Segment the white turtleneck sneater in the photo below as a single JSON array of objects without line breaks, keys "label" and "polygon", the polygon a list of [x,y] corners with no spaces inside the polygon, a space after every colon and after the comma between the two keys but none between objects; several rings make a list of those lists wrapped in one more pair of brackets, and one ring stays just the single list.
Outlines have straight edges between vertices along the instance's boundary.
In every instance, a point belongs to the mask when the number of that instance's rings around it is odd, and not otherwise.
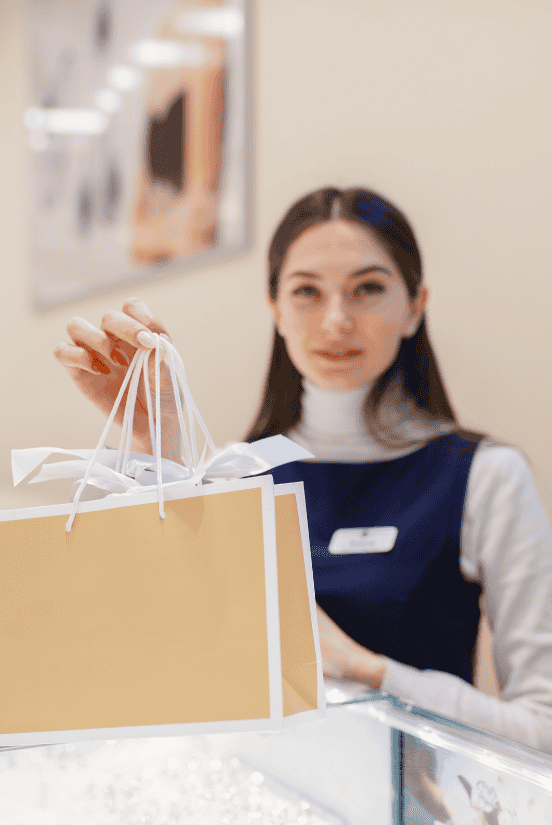
[{"label": "white turtleneck sneater", "polygon": [[[370,435],[365,422],[363,410],[365,398],[373,386],[373,382],[355,389],[342,391],[332,391],[320,388],[308,381],[303,379],[302,415],[300,422],[287,435],[301,445],[312,451],[318,460],[358,463],[356,462],[387,460],[408,454],[419,448],[420,443],[410,446],[397,449],[381,445]],[[419,437],[420,429],[406,420],[401,425],[401,433],[406,436]],[[426,425],[426,437],[430,437],[430,433],[446,432],[452,428],[444,424],[438,423],[430,427]]]}]

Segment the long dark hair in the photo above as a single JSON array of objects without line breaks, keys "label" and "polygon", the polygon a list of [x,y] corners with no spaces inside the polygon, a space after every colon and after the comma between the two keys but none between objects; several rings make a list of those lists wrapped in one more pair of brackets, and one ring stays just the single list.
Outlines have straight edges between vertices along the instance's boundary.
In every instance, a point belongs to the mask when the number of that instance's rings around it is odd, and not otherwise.
[{"label": "long dark hair", "polygon": [[[271,298],[276,299],[281,268],[290,245],[308,228],[336,217],[369,228],[386,248],[398,266],[412,300],[416,297],[422,281],[422,261],[412,228],[404,214],[395,206],[374,192],[360,188],[340,189],[329,187],[312,192],[292,205],[275,231],[268,253],[269,267],[268,291]],[[459,429],[456,417],[448,398],[428,335],[424,316],[415,335],[402,340],[396,359],[375,383],[365,402],[365,418],[370,431],[380,443],[398,446],[418,440],[401,437],[382,420],[382,400],[395,388],[410,404],[409,409],[416,412],[428,421],[448,425],[448,429]],[[245,438],[249,441],[285,432],[299,422],[301,415],[302,377],[292,363],[283,339],[275,328],[270,362],[259,411]],[[443,434],[436,427],[434,437]],[[431,437],[431,424],[425,437]]]}]

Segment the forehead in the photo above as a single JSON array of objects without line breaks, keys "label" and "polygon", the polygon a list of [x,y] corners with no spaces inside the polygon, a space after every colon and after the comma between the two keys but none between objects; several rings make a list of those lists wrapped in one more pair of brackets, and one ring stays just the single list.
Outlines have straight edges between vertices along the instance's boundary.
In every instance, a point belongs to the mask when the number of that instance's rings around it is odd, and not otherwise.
[{"label": "forehead", "polygon": [[330,269],[358,269],[378,263],[401,277],[395,261],[374,233],[369,229],[353,223],[341,220],[332,220],[314,226],[304,231],[290,246],[286,255],[282,269],[282,275],[298,270],[321,272]]}]

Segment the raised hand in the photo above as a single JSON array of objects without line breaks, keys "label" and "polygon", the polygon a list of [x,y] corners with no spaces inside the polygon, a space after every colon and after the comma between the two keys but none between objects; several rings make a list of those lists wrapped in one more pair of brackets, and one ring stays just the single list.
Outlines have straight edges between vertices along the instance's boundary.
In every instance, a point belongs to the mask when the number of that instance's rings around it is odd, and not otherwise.
[{"label": "raised hand", "polygon": [[[124,303],[122,311],[110,310],[103,315],[100,329],[79,316],[72,319],[66,327],[72,343],[59,343],[54,350],[55,357],[68,371],[77,388],[98,407],[106,416],[110,414],[136,348],[148,348],[148,336],[151,332],[168,334],[164,326],[144,302],[136,298],[130,298]],[[162,442],[163,456],[179,461],[178,444],[178,421],[169,370],[166,365],[161,363],[161,412],[163,435]],[[133,428],[133,449],[140,452],[151,453],[145,389],[141,380],[136,403]],[[149,359],[150,384],[153,398],[154,354]],[[122,425],[124,409],[124,399],[116,415],[116,423]],[[150,346],[154,340],[150,335]]]}]

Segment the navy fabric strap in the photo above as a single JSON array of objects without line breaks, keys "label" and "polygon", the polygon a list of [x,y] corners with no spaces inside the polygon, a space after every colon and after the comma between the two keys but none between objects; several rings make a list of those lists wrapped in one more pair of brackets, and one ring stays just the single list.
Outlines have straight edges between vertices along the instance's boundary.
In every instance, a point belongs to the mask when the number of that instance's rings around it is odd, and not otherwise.
[{"label": "navy fabric strap", "polygon": [[[480,585],[463,579],[459,565],[462,518],[467,482],[473,456],[483,434],[460,431],[436,438],[415,452],[392,460],[366,463],[296,462],[271,470],[275,483],[304,481],[317,602],[344,631],[364,647],[418,668],[446,671],[472,682],[472,658],[478,629]],[[394,547],[388,552],[333,555],[327,549],[333,534],[339,528],[367,528],[371,527],[397,527],[398,533]]]}]

